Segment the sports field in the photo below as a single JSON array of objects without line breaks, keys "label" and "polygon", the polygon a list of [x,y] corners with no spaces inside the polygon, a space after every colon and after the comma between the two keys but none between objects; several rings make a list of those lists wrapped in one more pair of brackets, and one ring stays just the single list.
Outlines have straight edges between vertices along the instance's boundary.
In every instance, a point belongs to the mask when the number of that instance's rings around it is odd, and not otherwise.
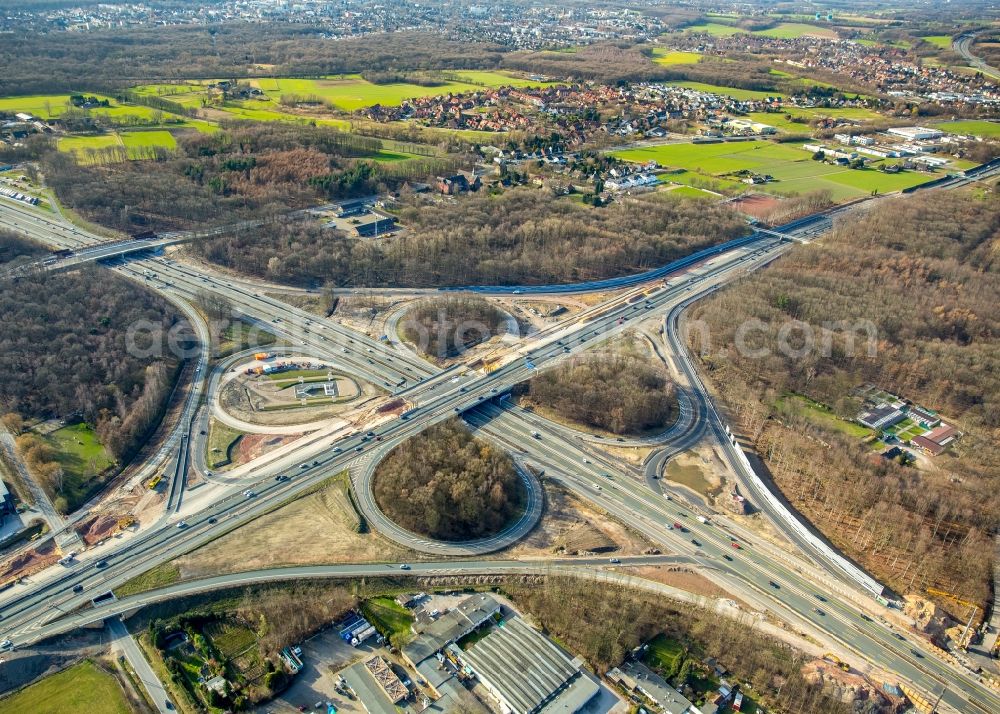
[{"label": "sports field", "polygon": [[666,48],[656,48],[653,52],[653,61],[658,64],[668,66],[690,64],[698,63],[701,59],[702,55],[696,52],[670,50]]},{"label": "sports field", "polygon": [[958,134],[969,134],[985,138],[991,138],[1000,136],[1000,122],[996,122],[981,120],[965,120],[959,121],[947,122],[935,125],[936,128],[946,132]]},{"label": "sports field", "polygon": [[665,180],[697,185],[697,177],[730,182],[730,187],[738,184],[731,178],[719,178],[744,169],[760,174],[769,174],[776,178],[774,182],[756,186],[755,189],[780,195],[801,194],[824,189],[830,190],[834,200],[843,201],[867,195],[876,190],[884,194],[926,182],[931,177],[917,172],[901,172],[897,174],[885,174],[874,168],[864,169],[851,169],[812,160],[812,155],[798,144],[790,145],[752,141],[746,142],[691,144],[673,144],[623,150],[614,153],[618,158],[638,162],[657,161],[661,166],[685,169],[687,174],[663,176]]},{"label": "sports field", "polygon": [[702,83],[690,81],[681,81],[670,83],[676,86],[685,87],[699,91],[721,95],[726,95],[738,100],[746,100],[765,99],[769,97],[782,97],[781,93],[764,91],[742,89]]}]

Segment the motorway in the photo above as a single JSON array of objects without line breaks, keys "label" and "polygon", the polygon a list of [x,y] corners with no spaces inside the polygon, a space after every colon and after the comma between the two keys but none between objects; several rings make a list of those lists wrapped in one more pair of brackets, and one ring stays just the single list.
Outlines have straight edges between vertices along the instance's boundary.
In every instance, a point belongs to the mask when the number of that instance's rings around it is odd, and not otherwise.
[{"label": "motorway", "polygon": [[[232,486],[217,502],[185,517],[187,528],[156,527],[132,538],[104,558],[104,568],[87,560],[36,586],[18,587],[14,597],[5,601],[1,633],[19,644],[36,641],[60,626],[59,619],[91,598],[204,543],[347,468],[352,468],[358,490],[371,486],[362,475],[371,471],[354,466],[365,455],[375,459],[433,423],[460,413],[485,435],[505,444],[623,522],[672,551],[691,552],[700,564],[718,573],[721,581],[752,588],[784,619],[810,627],[847,646],[877,667],[890,669],[929,693],[952,681],[962,688],[948,690],[944,700],[959,711],[1000,711],[1000,698],[965,673],[918,651],[920,644],[899,638],[860,610],[843,584],[803,577],[797,568],[748,545],[738,549],[717,525],[698,523],[687,510],[645,487],[635,475],[566,441],[563,436],[494,403],[500,395],[538,369],[590,348],[628,328],[631,321],[669,312],[690,298],[706,293],[786,250],[788,243],[772,236],[759,236],[743,245],[703,259],[686,274],[674,276],[632,304],[625,295],[545,332],[535,345],[488,375],[437,373],[428,365],[329,321],[317,320],[269,298],[201,276],[191,268],[156,259],[139,260],[116,269],[135,273],[158,272],[147,281],[163,292],[188,300],[201,289],[217,290],[231,299],[239,310],[262,322],[281,309],[287,317],[267,327],[298,343],[326,349],[363,376],[368,375],[417,405],[403,418],[395,419],[372,429],[383,440],[374,444],[366,434],[350,434],[311,456],[315,463],[277,482],[273,470],[263,468],[244,483]],[[66,236],[41,221],[10,220],[21,232],[33,232],[36,238],[57,246]],[[966,697],[971,694],[984,703],[972,706]],[[686,531],[668,527],[677,519]],[[73,593],[74,585],[82,586],[84,593]],[[240,492],[252,488],[252,497]]]},{"label": "motorway", "polygon": [[971,48],[973,42],[975,38],[979,33],[968,33],[955,38],[953,42],[953,48],[963,56],[970,65],[986,75],[994,79],[1000,79],[1000,71],[972,53]]}]

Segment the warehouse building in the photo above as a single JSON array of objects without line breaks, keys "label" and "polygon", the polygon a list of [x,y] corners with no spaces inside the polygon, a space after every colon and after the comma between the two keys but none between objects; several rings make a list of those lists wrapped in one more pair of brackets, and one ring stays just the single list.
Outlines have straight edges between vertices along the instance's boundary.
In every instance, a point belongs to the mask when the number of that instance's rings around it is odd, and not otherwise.
[{"label": "warehouse building", "polygon": [[478,594],[465,599],[457,606],[434,621],[418,634],[414,640],[402,649],[402,654],[411,666],[418,669],[421,662],[431,657],[441,650],[479,627],[500,611],[500,605],[490,594]]},{"label": "warehouse building", "polygon": [[539,712],[572,714],[581,710],[599,691],[600,685],[582,671],[578,660],[572,660],[550,640],[524,623],[515,616],[460,655],[466,670],[474,674],[499,705],[503,714],[535,714]]},{"label": "warehouse building", "polygon": [[666,714],[701,714],[699,709],[660,676],[638,661],[628,661],[608,672],[608,679],[617,684],[632,695],[647,699],[653,703]]}]

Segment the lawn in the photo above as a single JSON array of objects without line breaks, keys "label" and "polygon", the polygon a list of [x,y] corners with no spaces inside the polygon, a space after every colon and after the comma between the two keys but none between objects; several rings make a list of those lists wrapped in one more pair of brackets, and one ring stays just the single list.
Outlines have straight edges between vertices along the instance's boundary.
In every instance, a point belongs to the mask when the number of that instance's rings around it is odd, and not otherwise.
[{"label": "lawn", "polygon": [[947,122],[935,125],[936,128],[949,133],[960,134],[969,134],[985,138],[992,138],[1000,136],[1000,122],[996,122],[983,120],[963,120],[957,121]]},{"label": "lawn", "polygon": [[409,635],[411,625],[414,619],[410,611],[402,607],[389,597],[377,597],[365,601],[361,606],[361,611],[364,617],[383,635],[387,637],[398,635],[405,637]]},{"label": "lawn", "polygon": [[738,100],[750,100],[783,97],[781,93],[756,90],[751,90],[735,88],[690,81],[682,81],[670,83],[676,86],[684,87],[703,92],[721,95],[726,95]]},{"label": "lawn", "polygon": [[88,659],[59,673],[46,677],[11,696],[0,701],[0,714],[63,714],[67,712],[85,712],[89,714],[130,714],[131,710],[119,685],[112,674],[105,672]]},{"label": "lawn", "polygon": [[675,662],[684,655],[684,649],[681,643],[668,637],[661,633],[649,642],[645,655],[646,662],[651,668],[669,672],[673,670]]},{"label": "lawn", "polygon": [[261,79],[251,82],[276,101],[283,95],[315,96],[344,111],[353,111],[376,104],[387,105],[399,105],[406,99],[473,91],[483,87],[514,86],[545,86],[546,83],[533,81],[505,73],[485,71],[457,71],[442,75],[441,85],[425,86],[407,83],[373,84],[356,75],[346,75],[321,79]]},{"label": "lawn", "polygon": [[797,394],[787,394],[778,400],[779,405],[791,408],[815,424],[843,433],[854,438],[863,439],[872,435],[872,431],[868,428],[854,422],[841,419],[826,406],[803,395]]},{"label": "lawn", "polygon": [[653,52],[653,61],[658,64],[668,66],[688,64],[693,64],[699,62],[702,56],[701,53],[685,51],[675,51],[664,48],[656,48]]},{"label": "lawn", "polygon": [[952,37],[949,35],[933,35],[929,36],[922,36],[921,39],[941,49],[949,49],[952,44]]},{"label": "lawn", "polygon": [[780,39],[793,39],[808,36],[820,37],[830,39],[835,39],[839,36],[830,29],[803,23],[794,23],[782,22],[774,27],[767,29],[753,32],[752,34]]},{"label": "lawn", "polygon": [[116,597],[121,598],[140,593],[165,587],[180,581],[180,572],[176,564],[172,562],[167,562],[153,568],[127,581],[113,590]]},{"label": "lawn", "polygon": [[56,459],[64,471],[65,477],[63,490],[71,509],[84,500],[94,487],[93,481],[114,464],[114,460],[101,444],[92,428],[84,423],[60,428],[44,437],[56,453]]},{"label": "lawn", "polygon": [[300,377],[307,380],[319,377],[325,378],[329,370],[316,370],[300,369],[298,370],[292,370],[264,375],[267,379],[278,382],[289,381],[293,383],[297,383]]},{"label": "lawn", "polygon": [[644,162],[655,160],[662,166],[686,169],[686,174],[663,176],[667,180],[688,184],[695,183],[696,175],[713,179],[744,169],[772,175],[777,181],[757,186],[759,190],[781,195],[799,194],[827,188],[835,200],[842,201],[870,194],[874,190],[885,193],[926,182],[930,178],[922,173],[904,171],[897,174],[885,174],[873,168],[859,170],[813,161],[810,153],[797,145],[777,144],[769,142],[752,141],[693,144],[674,144],[630,149],[614,152],[615,157],[629,161]]},{"label": "lawn", "polygon": [[206,445],[206,462],[209,468],[216,469],[229,464],[230,460],[230,450],[233,444],[243,435],[241,431],[234,429],[213,418],[210,424],[208,437]]}]

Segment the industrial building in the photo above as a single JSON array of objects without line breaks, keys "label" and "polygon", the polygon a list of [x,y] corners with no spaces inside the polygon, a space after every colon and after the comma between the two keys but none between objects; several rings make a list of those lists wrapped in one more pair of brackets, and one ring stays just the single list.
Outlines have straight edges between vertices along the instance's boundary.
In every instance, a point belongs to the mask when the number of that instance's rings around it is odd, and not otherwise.
[{"label": "industrial building", "polygon": [[0,479],[0,523],[2,523],[5,515],[15,513],[15,506],[13,498],[4,482]]},{"label": "industrial building", "polygon": [[420,663],[432,657],[438,652],[479,627],[500,611],[500,605],[490,594],[477,594],[468,598],[430,624],[410,643],[402,649],[403,656],[411,666],[419,670]]},{"label": "industrial building", "polygon": [[549,639],[523,622],[519,617],[510,619],[460,655],[462,663],[476,677],[499,704],[504,714],[534,714],[538,712],[563,712],[571,714],[582,709],[599,691],[600,685],[582,671],[579,661],[574,661]]},{"label": "industrial building", "polygon": [[887,129],[886,133],[904,138],[910,141],[923,141],[937,139],[944,135],[944,131],[923,127],[915,126],[913,127],[896,127]]}]

